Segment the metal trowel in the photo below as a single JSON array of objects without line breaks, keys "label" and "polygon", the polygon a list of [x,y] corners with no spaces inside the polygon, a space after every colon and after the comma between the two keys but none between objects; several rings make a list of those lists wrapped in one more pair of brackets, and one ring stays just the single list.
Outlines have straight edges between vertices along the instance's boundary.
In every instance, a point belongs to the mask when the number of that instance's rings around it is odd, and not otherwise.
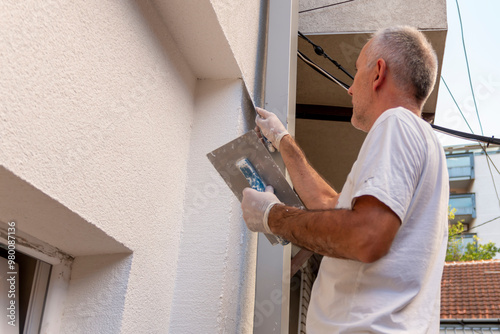
[{"label": "metal trowel", "polygon": [[[287,205],[302,208],[304,207],[299,198],[287,181],[284,175],[254,130],[252,130],[206,155],[215,168],[241,203],[243,188],[250,187],[262,192],[267,184],[274,187],[274,192],[278,199]],[[287,241],[273,235],[265,234],[269,241],[274,245],[279,243],[287,245]]]}]

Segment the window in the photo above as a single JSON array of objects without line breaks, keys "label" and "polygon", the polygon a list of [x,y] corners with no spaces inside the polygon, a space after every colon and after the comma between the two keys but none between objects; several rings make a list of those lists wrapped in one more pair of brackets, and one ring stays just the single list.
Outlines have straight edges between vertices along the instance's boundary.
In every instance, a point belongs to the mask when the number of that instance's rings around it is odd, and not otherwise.
[{"label": "window", "polygon": [[[38,333],[40,329],[44,306],[52,265],[22,253],[16,249],[10,248],[6,245],[0,244],[0,304],[3,310],[7,312],[0,323],[0,332],[5,334]],[[15,258],[15,265],[8,260]]]},{"label": "window", "polygon": [[447,163],[450,181],[456,180],[467,179],[474,179],[474,153],[467,153],[463,154],[447,155]]},{"label": "window", "polygon": [[451,194],[449,200],[449,205],[451,209],[456,209],[454,222],[463,221],[464,224],[470,224],[472,219],[476,218],[475,197],[475,193],[471,193],[467,194]]}]

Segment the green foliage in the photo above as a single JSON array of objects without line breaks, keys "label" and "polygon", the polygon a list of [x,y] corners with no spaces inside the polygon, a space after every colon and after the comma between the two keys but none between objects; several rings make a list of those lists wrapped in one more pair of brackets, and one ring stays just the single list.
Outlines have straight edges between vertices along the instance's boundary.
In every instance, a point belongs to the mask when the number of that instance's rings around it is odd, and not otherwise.
[{"label": "green foliage", "polygon": [[493,258],[497,253],[500,253],[500,248],[496,247],[495,243],[491,242],[484,244],[480,244],[478,236],[474,236],[474,242],[467,245],[465,252],[463,256],[460,261],[484,260],[489,260]]},{"label": "green foliage", "polygon": [[[463,224],[459,222],[453,225],[450,221],[449,225],[448,246],[446,257],[446,262],[455,261],[489,260],[496,256],[496,254],[500,253],[500,248],[496,247],[495,243],[491,242],[482,245],[478,237],[474,235],[474,241],[464,246],[462,234],[464,230]],[[455,215],[456,209],[449,209],[449,221],[453,220]]]}]

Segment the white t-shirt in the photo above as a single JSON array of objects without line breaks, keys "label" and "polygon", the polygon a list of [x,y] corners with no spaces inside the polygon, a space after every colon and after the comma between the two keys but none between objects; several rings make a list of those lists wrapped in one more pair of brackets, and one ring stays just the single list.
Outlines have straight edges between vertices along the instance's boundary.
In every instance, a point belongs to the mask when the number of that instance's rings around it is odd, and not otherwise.
[{"label": "white t-shirt", "polygon": [[447,244],[447,216],[449,192],[448,173],[444,152],[430,125],[406,109],[401,107],[387,110],[377,120],[369,132],[339,197],[336,209],[352,209],[357,197],[368,195],[374,196],[393,210],[400,218],[402,223],[388,254],[370,265],[355,261],[324,257],[314,286],[307,316],[307,334],[344,333],[438,333],[440,313],[440,285]]}]

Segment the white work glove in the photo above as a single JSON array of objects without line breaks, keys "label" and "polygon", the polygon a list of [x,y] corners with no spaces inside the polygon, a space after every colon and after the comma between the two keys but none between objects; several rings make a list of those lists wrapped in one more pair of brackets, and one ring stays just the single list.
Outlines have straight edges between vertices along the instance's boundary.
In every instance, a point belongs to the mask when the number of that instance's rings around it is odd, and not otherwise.
[{"label": "white work glove", "polygon": [[284,205],[280,201],[274,194],[274,190],[272,186],[267,186],[265,192],[260,192],[251,188],[245,188],[243,191],[243,198],[241,204],[244,219],[247,225],[248,229],[254,232],[260,232],[268,234],[273,234],[268,225],[268,216],[272,207],[277,204]]},{"label": "white work glove", "polygon": [[279,150],[280,141],[284,136],[289,134],[285,127],[274,113],[268,111],[264,109],[256,107],[257,114],[258,114],[255,121],[261,132],[272,144],[275,148]]}]

